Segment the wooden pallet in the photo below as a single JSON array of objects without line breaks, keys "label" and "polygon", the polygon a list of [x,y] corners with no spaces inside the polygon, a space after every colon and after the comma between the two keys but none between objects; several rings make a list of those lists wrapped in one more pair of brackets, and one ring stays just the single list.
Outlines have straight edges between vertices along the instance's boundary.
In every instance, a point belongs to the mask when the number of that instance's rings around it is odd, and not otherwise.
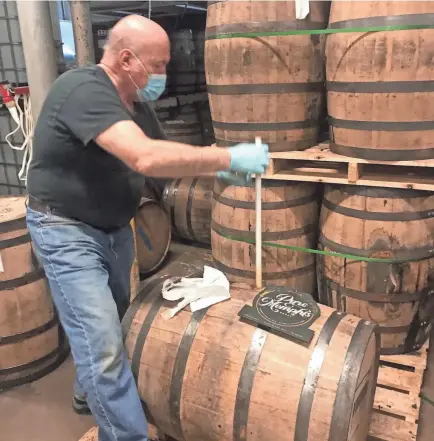
[{"label": "wooden pallet", "polygon": [[79,441],[98,441],[98,429],[95,425],[95,427],[93,427],[81,437]]},{"label": "wooden pallet", "polygon": [[406,355],[381,356],[378,380],[370,429],[370,440],[393,441],[412,441],[416,440],[421,399],[419,395],[422,385],[424,373],[427,367],[428,341],[420,351]]},{"label": "wooden pallet", "polygon": [[399,188],[434,191],[434,160],[400,161],[390,162],[358,159],[340,155],[330,152],[329,143],[325,142],[304,151],[282,152],[275,152],[270,154],[271,158],[270,165],[267,171],[263,176],[264,179],[271,179],[316,182]]},{"label": "wooden pallet", "polygon": [[[165,440],[164,436],[161,436],[158,429],[154,426],[150,424],[148,424],[148,436],[151,441],[165,441]],[[94,426],[87,432],[82,437],[79,441],[98,441],[98,427]]]}]

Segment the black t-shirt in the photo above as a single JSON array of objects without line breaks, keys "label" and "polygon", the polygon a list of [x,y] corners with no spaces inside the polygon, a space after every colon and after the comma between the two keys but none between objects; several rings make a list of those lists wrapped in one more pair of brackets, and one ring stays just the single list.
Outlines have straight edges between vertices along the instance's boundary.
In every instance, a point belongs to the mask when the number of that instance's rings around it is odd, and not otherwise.
[{"label": "black t-shirt", "polygon": [[48,94],[43,106],[35,128],[33,147],[33,155],[27,179],[28,193],[65,215],[103,229],[117,228],[127,225],[134,215],[141,198],[141,193],[144,183],[144,177],[132,171],[121,161],[98,146],[94,140],[101,133],[115,123],[124,120],[134,120],[149,137],[156,139],[166,139],[154,111],[146,104],[137,104],[135,111],[139,110],[139,114],[132,115],[123,104],[113,84],[103,69],[97,66],[91,66],[66,72],[56,80]]}]

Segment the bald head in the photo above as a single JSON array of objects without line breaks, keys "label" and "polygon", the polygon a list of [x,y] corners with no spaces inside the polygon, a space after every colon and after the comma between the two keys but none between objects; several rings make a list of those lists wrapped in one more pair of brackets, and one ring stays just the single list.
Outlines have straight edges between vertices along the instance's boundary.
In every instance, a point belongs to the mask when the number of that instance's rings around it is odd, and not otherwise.
[{"label": "bald head", "polygon": [[130,49],[137,53],[147,49],[151,49],[157,45],[163,47],[169,45],[169,40],[167,34],[163,28],[154,21],[138,15],[131,15],[125,17],[116,23],[114,27],[111,29],[105,49],[106,52],[118,52],[124,49]]},{"label": "bald head", "polygon": [[166,74],[166,66],[170,60],[170,44],[168,36],[164,29],[153,21],[138,15],[129,15],[117,22],[110,32],[101,62],[102,67],[106,70],[114,82],[120,94],[129,103],[137,97],[136,91],[146,86],[150,74]]}]

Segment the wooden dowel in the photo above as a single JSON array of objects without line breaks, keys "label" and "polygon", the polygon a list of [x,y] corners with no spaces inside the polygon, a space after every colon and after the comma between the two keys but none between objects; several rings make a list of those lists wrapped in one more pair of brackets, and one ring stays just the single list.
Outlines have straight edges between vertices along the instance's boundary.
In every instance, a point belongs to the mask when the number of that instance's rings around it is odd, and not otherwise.
[{"label": "wooden dowel", "polygon": [[[255,202],[256,228],[256,250],[255,248],[256,256],[256,288],[262,288],[262,221],[262,201],[261,174],[255,176],[256,195]],[[261,146],[261,138],[256,136],[255,141],[257,146]]]},{"label": "wooden dowel", "polygon": [[130,223],[133,232],[134,244],[134,258],[130,274],[130,302],[138,295],[140,287],[140,275],[138,262],[137,257],[137,244],[136,229],[136,225],[135,218],[133,218]]}]

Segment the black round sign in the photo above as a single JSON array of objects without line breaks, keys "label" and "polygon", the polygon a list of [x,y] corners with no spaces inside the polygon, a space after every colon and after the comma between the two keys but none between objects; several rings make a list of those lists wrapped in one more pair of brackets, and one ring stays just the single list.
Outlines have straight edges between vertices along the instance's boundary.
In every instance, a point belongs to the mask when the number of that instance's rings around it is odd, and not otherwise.
[{"label": "black round sign", "polygon": [[267,289],[256,296],[253,303],[253,307],[264,320],[280,327],[298,327],[302,326],[307,327],[317,319],[321,313],[319,307],[310,294],[299,292],[293,289],[286,287],[274,287],[271,289]]}]

